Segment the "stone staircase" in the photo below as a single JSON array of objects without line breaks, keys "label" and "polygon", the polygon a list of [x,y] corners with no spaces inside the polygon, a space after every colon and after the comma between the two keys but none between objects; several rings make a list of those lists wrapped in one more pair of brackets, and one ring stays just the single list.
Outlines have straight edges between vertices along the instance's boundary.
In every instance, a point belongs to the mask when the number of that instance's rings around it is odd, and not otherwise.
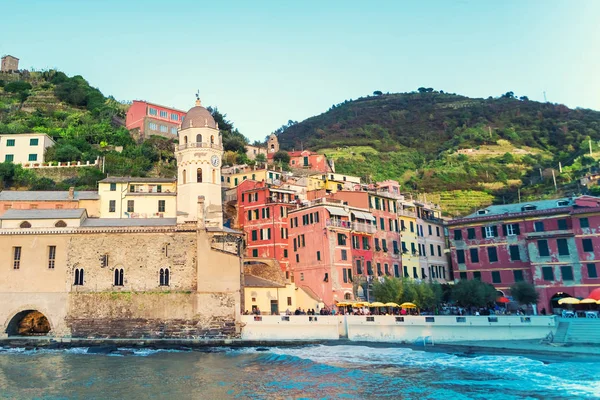
[{"label": "stone staircase", "polygon": [[574,318],[576,319],[560,319],[556,333],[554,337],[554,342],[559,343],[575,343],[579,344],[583,343],[592,344],[600,344],[600,319],[586,319],[582,318],[580,319]]}]

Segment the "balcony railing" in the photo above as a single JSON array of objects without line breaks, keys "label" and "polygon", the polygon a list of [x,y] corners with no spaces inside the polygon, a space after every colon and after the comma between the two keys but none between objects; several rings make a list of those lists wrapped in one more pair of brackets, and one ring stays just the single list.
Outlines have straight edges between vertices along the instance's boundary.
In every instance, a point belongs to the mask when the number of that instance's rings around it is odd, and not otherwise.
[{"label": "balcony railing", "polygon": [[416,218],[416,212],[412,211],[404,210],[398,210],[398,215],[410,217],[412,217]]},{"label": "balcony railing", "polygon": [[183,150],[187,148],[211,148],[219,150],[222,150],[222,146],[217,144],[212,143],[196,142],[191,142],[193,143],[181,144],[177,145],[177,150]]},{"label": "balcony railing", "polygon": [[340,220],[336,219],[327,219],[326,222],[326,226],[331,227],[347,228],[350,229],[351,227],[351,222],[349,221]]},{"label": "balcony railing", "polygon": [[360,232],[370,233],[374,233],[376,232],[376,228],[374,225],[365,223],[356,222],[352,222],[352,230]]}]

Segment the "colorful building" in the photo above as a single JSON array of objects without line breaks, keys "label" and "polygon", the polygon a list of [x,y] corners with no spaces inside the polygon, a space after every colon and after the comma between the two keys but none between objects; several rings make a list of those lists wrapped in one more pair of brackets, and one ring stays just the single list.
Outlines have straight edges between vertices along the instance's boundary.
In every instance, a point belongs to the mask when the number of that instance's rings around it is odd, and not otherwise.
[{"label": "colorful building", "polygon": [[417,242],[419,250],[419,264],[421,271],[421,279],[426,279],[444,282],[451,277],[451,272],[449,266],[448,259],[446,237],[444,233],[444,221],[441,217],[441,210],[436,206],[424,202],[414,201],[417,218]]},{"label": "colorful building", "polygon": [[243,166],[231,167],[223,171],[222,180],[222,186],[229,188],[233,188],[247,180],[257,181],[259,182],[263,181],[269,184],[280,185],[282,179],[283,173],[272,168],[266,169],[256,169],[245,165]]},{"label": "colorful building", "polygon": [[9,162],[26,165],[33,164],[40,164],[44,163],[44,157],[46,148],[53,146],[55,143],[48,135],[40,133],[25,133],[23,134],[12,134],[0,135],[0,162]]},{"label": "colorful building", "polygon": [[461,279],[479,279],[492,284],[506,295],[510,295],[509,287],[515,282],[524,280],[533,283],[540,294],[539,307],[549,310],[559,310],[558,299],[567,296],[584,297],[594,288],[600,286],[596,267],[600,257],[600,244],[598,228],[600,224],[600,198],[584,196],[577,198],[565,198],[486,207],[464,218],[448,221],[448,228],[450,232],[451,255],[455,276]]},{"label": "colorful building", "polygon": [[[335,172],[335,169],[330,166],[325,155],[320,154],[307,150],[295,151],[288,152],[290,159],[289,166],[294,169],[307,169],[326,173],[329,172]],[[272,163],[275,152],[269,152],[267,156],[268,160]],[[272,142],[268,144],[271,146]]]},{"label": "colorful building", "polygon": [[75,191],[73,187],[67,191],[4,191],[0,192],[0,217],[8,210],[63,209],[86,209],[89,217],[99,217],[99,195],[97,191]]},{"label": "colorful building", "polygon": [[146,139],[153,135],[156,135],[172,139],[177,139],[177,131],[181,125],[186,114],[184,111],[144,101],[134,100],[132,104],[127,111],[125,124],[127,129],[131,132],[134,137],[141,140]]}]

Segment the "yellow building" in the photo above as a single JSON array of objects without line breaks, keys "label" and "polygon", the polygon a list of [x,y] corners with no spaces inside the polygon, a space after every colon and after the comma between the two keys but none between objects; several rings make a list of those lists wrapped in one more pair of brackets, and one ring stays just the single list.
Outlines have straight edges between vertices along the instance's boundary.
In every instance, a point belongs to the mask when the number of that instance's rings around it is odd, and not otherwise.
[{"label": "yellow building", "polygon": [[234,171],[227,174],[223,171],[223,180],[224,186],[231,188],[235,187],[245,180],[264,181],[270,184],[280,184],[282,175],[282,172],[266,169],[255,170],[245,169],[239,172]]},{"label": "yellow building", "polygon": [[323,189],[330,193],[335,193],[342,190],[355,190],[356,185],[360,185],[360,178],[352,176],[334,173],[329,173],[325,174],[316,174],[308,177],[307,187],[307,191],[319,190]]},{"label": "yellow building", "polygon": [[98,193],[100,197],[100,218],[175,218],[177,210],[177,183],[175,178],[152,178],[130,177],[109,177],[99,182]]},{"label": "yellow building", "polygon": [[[400,226],[401,232],[402,270],[402,276],[416,278],[420,278],[421,271],[419,261],[419,251],[417,229],[417,219],[416,206],[411,202],[398,201],[398,221]],[[417,271],[417,277],[414,276],[414,271]]]}]

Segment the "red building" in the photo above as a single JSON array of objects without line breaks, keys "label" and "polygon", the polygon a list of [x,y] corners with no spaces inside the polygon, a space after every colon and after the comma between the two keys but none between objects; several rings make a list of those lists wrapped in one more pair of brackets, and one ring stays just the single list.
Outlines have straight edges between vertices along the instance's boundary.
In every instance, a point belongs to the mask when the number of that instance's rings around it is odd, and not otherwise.
[{"label": "red building", "polygon": [[[325,155],[320,154],[307,150],[302,151],[294,151],[288,152],[290,159],[289,165],[291,168],[306,169],[321,172],[335,172],[329,165]],[[272,162],[275,153],[268,153],[267,157],[269,162]]]},{"label": "red building", "polygon": [[490,283],[507,295],[512,284],[517,281],[525,280],[533,283],[540,293],[539,308],[550,310],[559,309],[558,300],[562,297],[586,297],[592,289],[600,286],[596,268],[600,258],[600,198],[585,196],[577,198],[565,198],[506,205],[490,206],[464,218],[452,220],[447,224],[450,232],[451,256],[455,274],[462,279],[479,279]]},{"label": "red building", "polygon": [[143,101],[134,100],[127,112],[126,119],[126,128],[131,131],[134,137],[141,139],[149,138],[150,136],[155,135],[171,138],[177,138],[177,132],[187,112]]},{"label": "red building", "polygon": [[238,216],[237,220],[238,224],[237,228],[243,230],[246,235],[246,258],[270,258],[278,260],[284,271],[289,271],[288,238],[288,212],[296,207],[296,199],[295,192],[274,187],[264,182],[259,182],[251,180],[245,180],[237,186]]}]

